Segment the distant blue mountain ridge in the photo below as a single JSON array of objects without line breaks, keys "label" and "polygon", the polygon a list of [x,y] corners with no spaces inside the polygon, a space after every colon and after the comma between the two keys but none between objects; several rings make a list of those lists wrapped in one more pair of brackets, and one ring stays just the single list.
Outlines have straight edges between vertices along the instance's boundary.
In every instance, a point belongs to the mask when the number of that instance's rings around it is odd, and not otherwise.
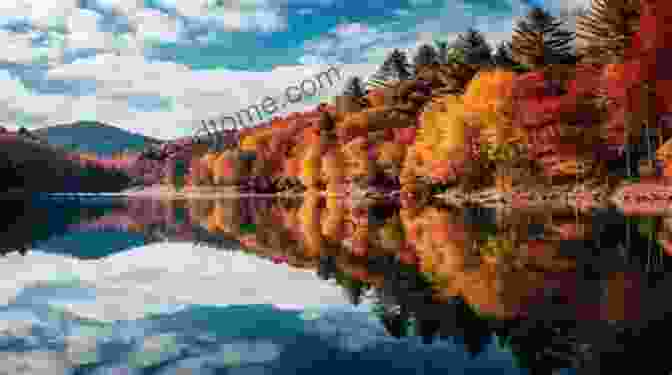
[{"label": "distant blue mountain ridge", "polygon": [[70,124],[64,124],[52,126],[31,131],[32,134],[46,141],[52,145],[62,147],[68,150],[80,152],[93,153],[103,156],[108,156],[125,150],[130,151],[141,151],[150,146],[162,143],[164,141],[142,135],[133,133],[117,127],[99,122],[93,121],[81,121]]}]

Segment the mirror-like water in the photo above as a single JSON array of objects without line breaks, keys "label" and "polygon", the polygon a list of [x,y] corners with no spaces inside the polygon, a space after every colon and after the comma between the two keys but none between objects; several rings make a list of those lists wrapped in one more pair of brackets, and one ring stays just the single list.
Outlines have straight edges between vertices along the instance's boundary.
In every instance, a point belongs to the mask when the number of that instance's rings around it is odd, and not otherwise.
[{"label": "mirror-like water", "polygon": [[342,371],[433,374],[600,374],[628,363],[639,363],[653,374],[671,370],[661,347],[670,329],[665,320],[670,283],[669,220],[663,217],[626,217],[609,208],[586,215],[569,211],[510,211],[480,208],[400,207],[391,202],[360,208],[342,200],[309,195],[297,201],[259,198],[169,201],[118,198],[3,200],[0,270],[4,276],[0,290],[0,369],[6,373],[55,374],[293,374]]}]

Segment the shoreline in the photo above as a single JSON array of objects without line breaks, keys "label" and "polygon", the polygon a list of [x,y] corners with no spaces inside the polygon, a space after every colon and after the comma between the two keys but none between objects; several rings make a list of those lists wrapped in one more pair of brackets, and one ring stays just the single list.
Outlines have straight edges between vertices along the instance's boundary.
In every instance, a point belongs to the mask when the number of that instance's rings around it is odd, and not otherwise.
[{"label": "shoreline", "polygon": [[[501,192],[492,187],[467,194],[458,188],[451,189],[432,197],[454,206],[475,205],[485,207],[496,207],[506,209],[534,210],[539,209],[570,209],[582,211],[606,207],[611,205],[628,212],[672,215],[672,184],[658,180],[618,185],[610,192],[606,186],[593,186],[559,185],[549,188],[535,189],[520,187],[510,192]],[[303,198],[306,192],[282,192],[274,194],[239,193],[235,187],[201,188],[197,189],[187,188],[179,192],[167,186],[153,186],[141,189],[128,189],[116,194],[128,197],[144,197],[162,199],[209,199],[247,197],[274,198]],[[370,195],[365,192],[354,194],[329,194],[325,191],[320,191],[318,195],[353,199],[382,200],[391,198],[400,193],[398,191],[383,195]]]},{"label": "shoreline", "polygon": [[[620,184],[610,191],[605,185],[585,186],[571,184],[553,186],[549,188],[536,188],[519,186],[508,192],[497,191],[494,187],[467,193],[456,187],[450,188],[444,192],[431,197],[451,206],[461,207],[468,206],[492,207],[508,210],[577,210],[583,212],[598,208],[614,206],[626,214],[639,215],[657,215],[672,216],[672,184],[666,181],[641,181],[643,182]],[[286,191],[273,194],[249,193],[239,193],[236,186],[223,187],[187,188],[180,191],[165,185],[156,185],[142,188],[130,188],[119,192],[97,193],[86,192],[78,193],[46,193],[51,196],[78,197],[89,197],[102,196],[133,198],[145,198],[165,200],[206,199],[221,199],[246,197],[295,199],[304,197],[307,193]],[[321,190],[317,194],[324,197],[334,197],[369,203],[393,199],[404,192],[396,191],[385,194],[357,190],[352,193],[336,194]],[[5,192],[2,197],[15,197],[22,194],[16,192]]]}]

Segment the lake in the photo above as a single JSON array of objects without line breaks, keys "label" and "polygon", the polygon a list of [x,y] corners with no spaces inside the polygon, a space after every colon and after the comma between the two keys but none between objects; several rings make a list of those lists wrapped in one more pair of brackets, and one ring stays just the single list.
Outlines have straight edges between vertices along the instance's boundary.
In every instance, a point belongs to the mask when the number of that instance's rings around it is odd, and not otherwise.
[{"label": "lake", "polygon": [[78,198],[37,196],[30,199],[4,198],[0,233],[0,272],[4,275],[0,290],[0,374],[334,374],[338,373],[439,374],[597,374],[615,371],[625,364],[640,364],[650,374],[667,374],[672,369],[662,344],[669,337],[670,325],[665,319],[672,280],[669,275],[670,258],[665,249],[671,227],[665,217],[627,217],[610,208],[584,213],[440,207],[400,207],[392,201],[361,209],[337,198],[159,200],[116,197],[88,197]]}]

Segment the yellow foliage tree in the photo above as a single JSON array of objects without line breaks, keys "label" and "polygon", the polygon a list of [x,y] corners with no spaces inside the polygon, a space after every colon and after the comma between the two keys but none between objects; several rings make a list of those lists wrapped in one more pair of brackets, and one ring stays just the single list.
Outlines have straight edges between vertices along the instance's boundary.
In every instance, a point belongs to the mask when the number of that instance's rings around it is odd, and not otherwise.
[{"label": "yellow foliage tree", "polygon": [[206,226],[205,227],[207,231],[211,233],[215,233],[219,231],[218,220],[217,214],[216,213],[214,209],[212,212],[207,218]]},{"label": "yellow foliage tree", "polygon": [[495,112],[506,111],[509,106],[513,88],[513,83],[517,73],[499,69],[494,70],[485,70],[478,73],[469,83],[466,88],[463,96],[463,100],[466,111],[475,112]]},{"label": "yellow foliage tree", "polygon": [[326,155],[322,157],[322,167],[325,178],[328,184],[340,184],[344,183],[345,171],[345,157],[339,147],[336,147],[328,151]]},{"label": "yellow foliage tree", "polygon": [[398,143],[394,142],[387,141],[382,143],[379,147],[379,151],[378,162],[385,164],[399,165],[403,162],[405,155],[406,151],[406,147]]},{"label": "yellow foliage tree", "polygon": [[322,234],[323,236],[333,240],[339,241],[343,240],[343,235],[345,220],[345,204],[342,198],[333,196],[327,196],[326,201],[326,206],[324,218],[321,222],[322,228]]},{"label": "yellow foliage tree", "polygon": [[298,217],[302,234],[304,239],[305,249],[305,256],[311,257],[315,257],[321,254],[323,242],[322,232],[320,223],[321,215],[320,202],[322,198],[317,190],[309,189],[304,195],[302,205],[298,213]]},{"label": "yellow foliage tree", "polygon": [[212,214],[213,218],[213,223],[216,228],[221,231],[227,231],[229,225],[227,225],[228,221],[227,222],[228,217],[226,208],[225,203],[221,200],[217,200]]},{"label": "yellow foliage tree", "polygon": [[365,137],[357,137],[344,145],[342,150],[344,154],[347,174],[351,176],[357,176],[368,175],[368,139]]},{"label": "yellow foliage tree", "polygon": [[421,125],[417,132],[415,145],[423,162],[428,162],[434,160],[445,160],[450,158],[452,154],[464,151],[465,137],[465,128],[463,99],[459,96],[453,95],[448,95],[437,98],[436,103],[432,103],[421,115],[420,120]]},{"label": "yellow foliage tree", "polygon": [[210,173],[212,176],[214,169],[214,163],[217,158],[218,158],[219,154],[213,152],[209,152],[202,156],[201,160],[203,160],[207,165]]},{"label": "yellow foliage tree", "polygon": [[464,110],[466,114],[466,122],[471,126],[478,126],[481,130],[482,142],[495,145],[500,145],[520,138],[523,134],[520,130],[512,128],[512,92],[516,73],[500,69],[480,71],[468,84],[463,96]]},{"label": "yellow foliage tree", "polygon": [[269,128],[267,129],[262,129],[255,132],[242,138],[241,140],[240,147],[243,151],[256,151],[261,143],[268,143],[274,129]]},{"label": "yellow foliage tree", "polygon": [[321,169],[321,161],[320,142],[315,144],[311,144],[302,160],[301,170],[299,177],[303,185],[307,187],[314,187],[318,185],[320,181]]},{"label": "yellow foliage tree", "polygon": [[400,184],[403,186],[407,186],[415,183],[417,179],[418,173],[418,166],[420,162],[420,158],[416,149],[416,144],[410,146],[407,150],[402,167],[400,177]]},{"label": "yellow foliage tree", "polygon": [[369,249],[369,225],[356,225],[353,235],[352,244],[352,251],[354,255],[361,256],[367,256]]}]

